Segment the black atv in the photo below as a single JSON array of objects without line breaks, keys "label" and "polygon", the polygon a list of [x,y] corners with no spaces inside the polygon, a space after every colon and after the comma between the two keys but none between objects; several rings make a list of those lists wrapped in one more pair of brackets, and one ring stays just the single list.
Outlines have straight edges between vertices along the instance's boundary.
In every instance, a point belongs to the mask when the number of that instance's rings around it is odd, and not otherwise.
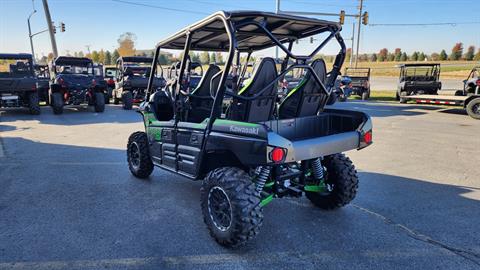
[{"label": "black atv", "polygon": [[35,72],[37,80],[37,89],[39,97],[39,101],[44,103],[45,105],[49,105],[49,94],[50,74],[48,66],[49,65],[40,65],[36,64],[38,65],[34,65]]},{"label": "black atv", "polygon": [[32,54],[0,54],[0,107],[6,108],[9,107],[27,107],[32,115],[40,115],[39,96],[37,89],[37,80],[34,71],[32,58]]},{"label": "black atv", "polygon": [[82,57],[74,57],[60,56],[51,62],[50,67],[52,74],[51,78],[49,95],[50,105],[52,107],[54,114],[62,114],[64,105],[79,105],[86,104],[94,107],[94,112],[103,112],[105,108],[105,94],[106,90],[104,86],[98,83],[94,71],[94,66],[91,59]]},{"label": "black atv", "polygon": [[[333,88],[346,54],[346,48],[340,33],[342,27],[338,23],[302,17],[262,12],[248,11],[242,12],[218,12],[159,43],[156,48],[155,62],[163,49],[184,51],[178,78],[159,91],[151,86],[147,89],[146,100],[139,107],[146,130],[133,133],[129,138],[127,146],[128,165],[132,174],[139,178],[148,178],[156,166],[193,180],[202,180],[201,195],[201,206],[204,220],[213,238],[223,246],[237,246],[243,244],[257,235],[263,220],[263,208],[275,198],[305,196],[318,208],[329,210],[341,207],[354,200],[358,186],[358,176],[352,161],[341,152],[368,147],[372,142],[372,123],[369,116],[362,112],[324,108]],[[220,51],[228,53],[224,68],[211,64],[194,90],[188,91],[188,83],[184,77],[189,50]],[[277,74],[277,64],[272,58],[266,57],[257,65],[248,83],[243,84],[237,68],[241,66],[240,59],[248,63],[251,53],[272,47],[288,42],[288,46],[279,46],[286,54],[286,62],[290,58],[294,60],[291,65],[285,65]],[[285,75],[293,69],[305,69],[305,76],[300,86],[291,91],[278,102],[278,88]],[[292,47],[297,38],[302,39],[324,33],[329,35],[310,55],[296,55],[292,53]],[[311,59],[332,39],[337,41],[341,49],[327,78],[327,69],[323,59]],[[234,75],[232,89],[226,87],[228,74]],[[226,108],[222,105],[227,97],[231,101]]]},{"label": "black atv", "polygon": [[404,64],[400,65],[400,74],[398,86],[397,88],[396,99],[400,101],[400,103],[406,103],[405,99],[401,98],[402,96],[417,95],[436,95],[441,88],[441,82],[439,81],[440,73],[440,63],[413,63],[411,64]]},{"label": "black atv", "polygon": [[[146,88],[148,84],[151,71],[153,57],[130,56],[128,57],[121,57],[117,60],[116,67],[116,85],[112,93],[114,104],[118,104],[121,100],[124,109],[128,110],[132,109],[133,103],[139,103],[144,101]],[[159,88],[164,87],[165,83],[160,67],[159,70],[159,74],[153,74],[152,83],[155,88]]]}]

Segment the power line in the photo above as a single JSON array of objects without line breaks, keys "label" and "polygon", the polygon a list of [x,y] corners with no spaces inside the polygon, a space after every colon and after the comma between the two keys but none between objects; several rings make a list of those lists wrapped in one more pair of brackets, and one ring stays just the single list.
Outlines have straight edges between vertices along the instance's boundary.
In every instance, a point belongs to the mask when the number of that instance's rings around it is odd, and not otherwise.
[{"label": "power line", "polygon": [[385,23],[373,24],[369,24],[369,26],[441,26],[443,25],[452,26],[454,27],[458,25],[475,24],[480,24],[480,21],[473,21],[471,22],[446,22],[426,23]]},{"label": "power line", "polygon": [[211,14],[210,13],[200,12],[187,10],[172,8],[158,6],[147,4],[133,2],[122,0],[111,0],[111,1],[120,3],[133,5],[147,7],[165,10],[179,12],[194,14],[207,15]]}]

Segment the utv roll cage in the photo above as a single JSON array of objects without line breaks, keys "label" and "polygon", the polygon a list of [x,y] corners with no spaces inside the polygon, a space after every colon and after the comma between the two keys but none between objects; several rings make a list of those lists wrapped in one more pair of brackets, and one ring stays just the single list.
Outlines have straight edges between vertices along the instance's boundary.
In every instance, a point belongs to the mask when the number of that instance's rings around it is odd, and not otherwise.
[{"label": "utv roll cage", "polygon": [[[24,65],[23,64],[22,69],[26,69],[28,70],[21,72],[23,73],[27,73],[33,77],[34,76],[33,59],[31,54],[23,53],[14,54],[6,53],[0,53],[0,60],[26,60],[28,63],[28,65]],[[10,66],[14,69],[9,71],[12,73],[15,73],[17,66],[16,62],[15,64],[10,64]]]},{"label": "utv roll cage", "polygon": [[[189,94],[182,90],[183,77],[190,50],[226,52],[228,53],[225,63],[224,70],[216,74],[215,77],[221,76],[217,89],[211,89],[211,94],[214,100],[207,126],[207,133],[211,130],[214,120],[220,117],[222,104],[225,94],[244,101],[255,100],[280,80],[290,71],[297,68],[302,68],[311,73],[316,82],[328,97],[332,91],[336,77],[340,74],[340,70],[345,58],[346,47],[340,34],[341,25],[335,22],[289,15],[266,12],[246,11],[236,11],[230,12],[220,11],[180,31],[163,41],[157,44],[153,63],[157,62],[161,49],[170,49],[183,50],[183,56],[173,92],[175,117],[176,123],[180,120],[177,115],[179,111],[175,106],[181,106],[180,94],[184,96]],[[237,68],[240,64],[240,53],[247,53],[247,64],[253,51],[263,50],[277,45],[286,55],[281,67],[281,71],[277,78],[254,95],[249,97],[236,94],[246,68],[238,72]],[[335,59],[333,66],[325,85],[311,66],[307,64],[332,38],[336,39],[341,48]],[[292,52],[292,47],[296,40],[326,32],[330,33],[326,39],[322,42],[308,55],[297,55]],[[231,70],[233,65],[233,91],[226,91],[226,82]],[[148,84],[146,98],[148,102],[152,93],[153,75],[151,75]],[[322,110],[328,98],[319,105],[318,110]],[[152,70],[151,74],[155,74],[156,64],[152,64]],[[290,60],[293,60],[293,64],[289,65]]]},{"label": "utv roll cage", "polygon": [[[438,81],[440,74],[440,63],[412,63],[410,64],[402,64],[398,66],[400,69],[400,81],[413,81],[417,80],[430,81]],[[429,74],[417,74],[417,69],[424,70],[422,71],[428,70]],[[408,74],[408,70],[410,70],[413,69],[413,74]]]}]

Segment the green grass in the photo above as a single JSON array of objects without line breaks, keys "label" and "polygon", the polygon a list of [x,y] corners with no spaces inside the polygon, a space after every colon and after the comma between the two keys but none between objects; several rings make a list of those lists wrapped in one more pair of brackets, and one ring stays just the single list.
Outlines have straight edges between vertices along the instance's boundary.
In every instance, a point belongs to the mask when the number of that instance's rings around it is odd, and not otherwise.
[{"label": "green grass", "polygon": [[[395,93],[397,92],[393,91],[384,90],[380,90],[378,91],[371,91],[370,98],[369,100],[376,101],[392,102],[396,102]],[[358,99],[361,99],[361,97],[359,96],[353,95],[349,97],[354,100]]]}]

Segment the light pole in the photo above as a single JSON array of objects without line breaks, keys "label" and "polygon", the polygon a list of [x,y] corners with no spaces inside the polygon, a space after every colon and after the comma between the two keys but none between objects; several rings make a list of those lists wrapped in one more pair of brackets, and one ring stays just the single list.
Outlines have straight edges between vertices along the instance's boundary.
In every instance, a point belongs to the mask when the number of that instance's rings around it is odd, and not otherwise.
[{"label": "light pole", "polygon": [[[31,48],[33,63],[34,65],[35,63],[35,56],[33,42],[33,36],[32,36],[30,20],[32,16],[33,15],[37,12],[35,8],[32,13],[29,16],[27,20],[28,27],[29,33],[29,37]],[[33,1],[32,2],[33,4]]]},{"label": "light pole", "polygon": [[[359,7],[358,24],[357,40],[356,49],[355,67],[356,68],[357,68],[358,62],[358,57],[360,42],[361,29],[362,19],[363,1],[364,0],[360,0]],[[352,48],[353,50],[353,47]]]},{"label": "light pole", "polygon": [[47,23],[48,29],[50,36],[52,48],[52,52],[54,56],[54,58],[58,57],[58,53],[57,46],[55,38],[55,32],[54,34],[55,28],[54,30],[55,27],[52,22],[50,13],[48,5],[47,0],[42,0],[45,12],[45,15]]}]

